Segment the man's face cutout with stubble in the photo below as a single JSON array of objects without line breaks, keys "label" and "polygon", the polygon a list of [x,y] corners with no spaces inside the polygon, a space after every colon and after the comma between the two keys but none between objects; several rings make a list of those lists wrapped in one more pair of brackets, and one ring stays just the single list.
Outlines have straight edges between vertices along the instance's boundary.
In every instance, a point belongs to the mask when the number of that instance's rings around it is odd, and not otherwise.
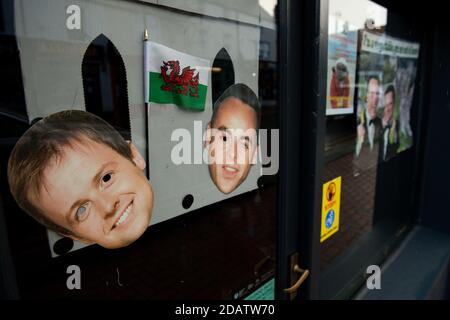
[{"label": "man's face cutout with stubble", "polygon": [[215,118],[208,126],[207,143],[209,150],[209,169],[212,180],[219,190],[223,193],[228,194],[235,190],[247,177],[251,168],[251,165],[255,163],[257,154],[257,115],[255,110],[238,98],[231,96],[222,101],[218,108]]}]

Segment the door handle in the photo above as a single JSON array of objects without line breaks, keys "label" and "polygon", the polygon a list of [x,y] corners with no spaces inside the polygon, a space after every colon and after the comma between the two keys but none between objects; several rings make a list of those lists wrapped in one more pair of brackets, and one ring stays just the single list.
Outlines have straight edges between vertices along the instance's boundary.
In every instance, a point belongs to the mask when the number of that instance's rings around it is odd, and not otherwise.
[{"label": "door handle", "polygon": [[299,264],[295,264],[293,268],[293,272],[297,274],[301,274],[300,278],[297,281],[292,287],[284,289],[284,292],[288,294],[294,294],[305,280],[306,280],[309,275],[309,270],[305,270],[300,268],[298,265]]}]

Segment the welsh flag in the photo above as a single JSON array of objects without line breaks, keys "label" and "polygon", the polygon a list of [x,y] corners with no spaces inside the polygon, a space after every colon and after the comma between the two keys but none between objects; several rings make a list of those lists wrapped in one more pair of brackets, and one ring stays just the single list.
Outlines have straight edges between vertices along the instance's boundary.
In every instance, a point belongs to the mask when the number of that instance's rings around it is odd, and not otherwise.
[{"label": "welsh flag", "polygon": [[205,107],[208,80],[209,76],[210,64],[207,60],[183,53],[162,45],[148,41],[146,41],[144,50],[145,86],[145,103],[152,102],[160,104],[173,104],[183,108],[194,110],[203,111]]}]

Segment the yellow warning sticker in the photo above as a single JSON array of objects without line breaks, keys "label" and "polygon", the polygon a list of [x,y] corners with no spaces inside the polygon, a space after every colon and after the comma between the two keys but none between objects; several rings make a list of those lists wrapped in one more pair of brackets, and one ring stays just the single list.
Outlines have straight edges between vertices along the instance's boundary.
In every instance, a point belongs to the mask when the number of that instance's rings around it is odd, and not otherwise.
[{"label": "yellow warning sticker", "polygon": [[339,230],[340,205],[341,193],[341,177],[338,177],[333,180],[328,182],[323,185],[322,209],[321,230],[321,235],[320,242],[323,242]]}]

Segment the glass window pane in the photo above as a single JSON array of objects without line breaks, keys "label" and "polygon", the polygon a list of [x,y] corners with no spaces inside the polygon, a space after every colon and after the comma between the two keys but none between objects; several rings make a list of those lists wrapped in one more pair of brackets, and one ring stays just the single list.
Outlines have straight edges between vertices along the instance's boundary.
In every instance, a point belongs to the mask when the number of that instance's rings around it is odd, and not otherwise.
[{"label": "glass window pane", "polygon": [[[184,299],[243,299],[275,277],[278,178],[275,158],[269,163],[263,161],[278,156],[269,152],[278,128],[277,29],[274,14],[276,0],[228,1],[123,1],[82,0],[77,2],[54,0],[18,0],[9,5],[0,4],[0,61],[4,75],[0,91],[0,121],[2,125],[1,166],[1,194],[21,298],[50,297]],[[39,148],[46,151],[36,163],[36,174],[30,172],[31,182],[24,182],[18,168],[9,183],[6,175],[9,156],[24,133],[33,125],[43,126],[38,139],[32,139],[27,151],[16,156],[34,168],[31,160],[20,156]],[[68,290],[66,268],[71,265],[79,266],[82,272],[83,290]],[[92,120],[71,127],[75,110]],[[22,195],[32,183],[40,201]],[[232,163],[208,163],[218,153]],[[217,137],[230,133],[231,149]],[[40,192],[44,185],[51,201],[46,201]],[[55,114],[72,109],[59,122]],[[101,161],[107,163],[95,172],[93,166]],[[141,202],[147,205],[139,212]],[[53,155],[45,159],[47,151]]]},{"label": "glass window pane", "polygon": [[[413,33],[414,27],[375,2],[364,0],[329,0],[326,124],[324,183],[338,177],[342,179],[340,202],[339,230],[321,243],[320,264],[326,278],[335,275],[346,266],[348,270],[354,270],[353,274],[343,281],[350,281],[362,273],[364,264],[370,265],[380,257],[379,253],[384,249],[396,232],[402,233],[411,216],[410,209],[413,190],[411,186],[415,171],[415,140],[416,120],[412,115],[417,112],[417,86],[420,47],[420,33]],[[364,244],[373,240],[373,255],[361,253]]]}]

